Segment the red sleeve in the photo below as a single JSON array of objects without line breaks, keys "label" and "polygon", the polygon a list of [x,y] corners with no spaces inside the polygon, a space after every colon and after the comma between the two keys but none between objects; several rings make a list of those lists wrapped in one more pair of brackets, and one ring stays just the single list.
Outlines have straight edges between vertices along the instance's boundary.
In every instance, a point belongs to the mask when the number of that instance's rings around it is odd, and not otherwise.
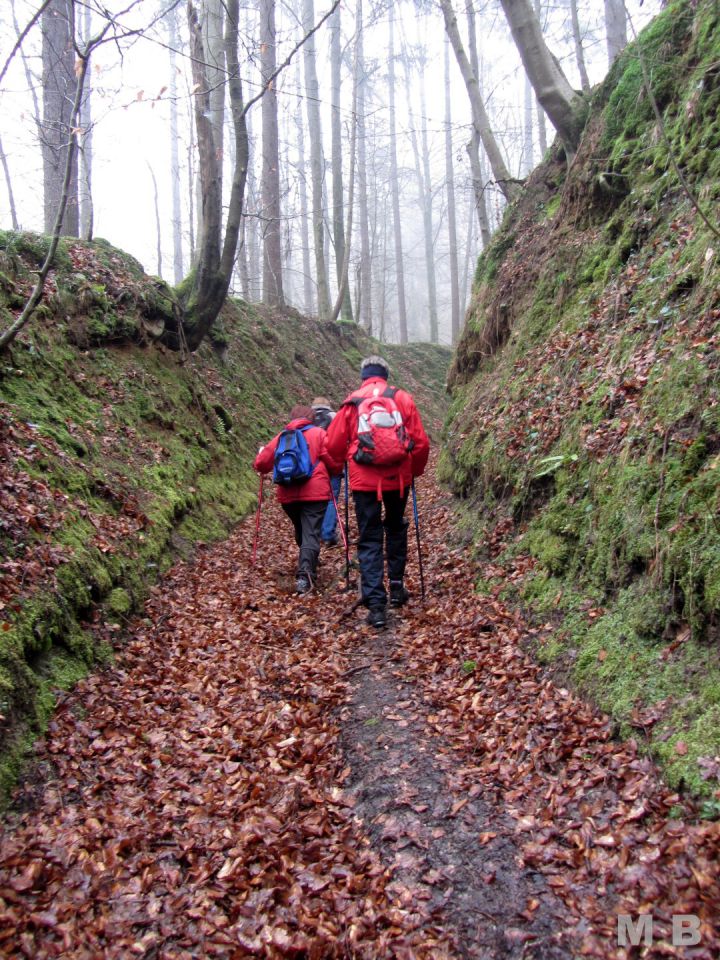
[{"label": "red sleeve", "polygon": [[259,474],[267,474],[272,471],[274,463],[274,456],[279,438],[279,433],[266,445],[259,451],[252,466]]},{"label": "red sleeve", "polygon": [[413,477],[421,476],[425,469],[429,456],[429,439],[426,433],[419,413],[411,395],[404,392],[404,396],[402,398],[405,402],[402,409],[406,429],[414,444],[411,454]]},{"label": "red sleeve", "polygon": [[327,431],[325,449],[327,456],[334,465],[331,469],[331,473],[338,473],[347,459],[348,448],[353,439],[353,433],[352,428],[357,418],[355,408],[349,405],[343,405],[333,419]]}]

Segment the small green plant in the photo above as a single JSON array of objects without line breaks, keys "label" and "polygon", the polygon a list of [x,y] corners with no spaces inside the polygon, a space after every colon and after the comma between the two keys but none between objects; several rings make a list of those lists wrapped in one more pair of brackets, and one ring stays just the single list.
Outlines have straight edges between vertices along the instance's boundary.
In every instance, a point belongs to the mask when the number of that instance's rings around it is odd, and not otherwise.
[{"label": "small green plant", "polygon": [[470,674],[474,672],[477,666],[477,662],[474,660],[465,660],[462,665],[462,671],[466,674]]}]

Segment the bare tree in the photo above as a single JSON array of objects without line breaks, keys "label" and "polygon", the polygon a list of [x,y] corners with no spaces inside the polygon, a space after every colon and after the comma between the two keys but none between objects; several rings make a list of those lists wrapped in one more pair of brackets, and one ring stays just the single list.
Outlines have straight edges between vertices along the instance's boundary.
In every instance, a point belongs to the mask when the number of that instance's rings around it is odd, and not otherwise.
[{"label": "bare tree", "polygon": [[425,254],[425,269],[428,291],[428,305],[430,342],[438,343],[437,291],[434,252],[433,193],[429,160],[429,147],[427,137],[427,114],[424,79],[426,57],[424,51],[419,51],[420,106],[421,120],[420,124],[421,144],[419,144],[416,131],[417,123],[413,115],[411,96],[410,65],[411,54],[403,42],[402,57],[404,71],[408,114],[418,194],[418,204],[423,220],[423,234]]},{"label": "bare tree", "polygon": [[173,271],[175,285],[179,284],[183,276],[182,213],[180,193],[179,132],[177,66],[177,54],[179,50],[179,33],[176,7],[173,6],[167,13],[168,41],[170,64],[170,173],[172,200]]},{"label": "bare tree", "polygon": [[[343,266],[345,259],[345,230],[344,221],[342,125],[340,107],[342,54],[341,37],[341,7],[338,8],[330,20],[331,100],[331,157],[332,179],[332,219],[336,269],[338,285],[342,284]],[[348,283],[345,282],[345,294],[342,301],[342,320],[352,322],[352,309]],[[353,130],[356,121],[352,118]]]},{"label": "bare tree", "polygon": [[66,161],[71,156],[71,163],[61,233],[77,237],[79,232],[78,181],[78,164],[72,124],[73,95],[76,88],[75,61],[75,0],[52,0],[42,13],[43,114],[41,125],[41,141],[43,161],[44,223],[45,232],[51,233],[64,188]]},{"label": "bare tree", "polygon": [[[491,231],[487,208],[486,181],[480,156],[481,139],[478,128],[474,124],[471,139],[466,146],[470,164],[474,191],[476,208],[483,246],[484,248],[490,243]],[[468,37],[469,57],[472,71],[477,80],[479,94],[482,102],[483,94],[475,22],[475,11],[471,0],[467,0],[466,7],[466,14],[468,29]]]},{"label": "bare tree", "polygon": [[[307,167],[305,147],[305,133],[302,112],[296,109],[295,114],[295,121],[297,152],[298,186],[300,205],[300,229],[302,262],[303,300],[304,311],[308,316],[314,312],[314,303],[310,259],[309,210],[307,191]],[[301,88],[300,59],[296,63],[296,84],[299,91]]]},{"label": "bare tree", "polygon": [[156,248],[157,276],[162,276],[162,233],[157,180],[155,173],[150,163],[146,163],[150,174],[153,187],[153,191],[154,209],[156,225]]},{"label": "bare tree", "polygon": [[447,202],[448,238],[450,274],[451,308],[451,340],[454,345],[459,337],[460,325],[459,281],[455,189],[452,141],[452,123],[449,60],[449,49],[447,41],[444,48],[445,104],[445,174]]},{"label": "bare tree", "polygon": [[20,314],[8,328],[0,333],[0,354],[8,347],[33,316],[42,297],[49,272],[53,265],[64,222],[73,180],[73,172],[77,170],[77,144],[74,132],[78,129],[79,119],[85,81],[92,52],[100,45],[113,24],[112,20],[108,19],[100,31],[81,48],[76,49],[76,61],[74,70],[75,84],[68,119],[69,140],[64,159],[64,170],[47,253],[38,273],[37,278],[30,295]]},{"label": "bare tree", "polygon": [[627,44],[627,15],[624,0],[604,0],[605,18],[608,59],[610,65]]},{"label": "bare tree", "polygon": [[529,0],[500,0],[514,40],[527,74],[543,107],[559,133],[568,157],[574,156],[584,124],[586,103],[583,98],[573,90],[556,59],[547,47],[537,18]]},{"label": "bare tree", "polygon": [[583,92],[589,92],[590,88],[590,84],[585,61],[578,13],[577,0],[569,0],[573,38],[575,50],[576,60],[581,81],[581,85]]},{"label": "bare tree", "polygon": [[356,53],[358,61],[357,114],[356,118],[358,143],[357,167],[358,171],[358,211],[360,239],[359,281],[358,285],[359,307],[357,314],[362,325],[368,333],[372,333],[372,263],[370,239],[367,177],[367,130],[365,116],[368,77],[364,51],[364,29],[362,0],[356,0]]},{"label": "bare tree", "polygon": [[277,95],[274,79],[276,68],[275,0],[260,0],[260,45],[261,49],[260,64],[264,94],[262,98],[262,171],[261,175],[263,226],[263,301],[270,306],[280,306],[284,304],[281,240],[280,179],[280,165],[278,143]]},{"label": "bare tree", "polygon": [[480,92],[478,76],[473,69],[463,45],[451,0],[440,0],[446,31],[452,45],[459,68],[464,81],[470,102],[474,127],[483,145],[491,166],[494,178],[508,201],[512,200],[519,190],[519,183],[510,175],[492,130],[489,118]]},{"label": "bare tree", "polygon": [[19,227],[11,177],[6,155],[0,138],[0,163],[2,164],[6,185],[13,229],[18,231]]},{"label": "bare tree", "polygon": [[[325,320],[330,314],[330,301],[324,244],[323,161],[321,126],[319,107],[319,89],[317,77],[315,40],[314,35],[309,37],[304,47],[305,86],[310,146],[313,232],[317,289],[318,315]],[[306,33],[311,30],[314,20],[314,0],[303,0],[303,27]]]},{"label": "bare tree", "polygon": [[400,211],[397,148],[397,133],[396,129],[394,25],[393,16],[389,17],[389,41],[388,64],[390,146],[390,185],[392,200],[394,241],[395,245],[395,264],[398,306],[399,335],[400,343],[405,345],[408,341],[408,335],[404,272],[401,216]]},{"label": "bare tree", "polygon": [[[79,184],[79,212],[80,234],[84,240],[90,241],[93,235],[94,213],[92,190],[92,122],[91,99],[91,79],[87,76],[80,109],[79,152],[80,165]],[[81,39],[85,44],[90,40],[92,27],[92,14],[91,9],[88,4],[83,10],[82,21]]]},{"label": "bare tree", "polygon": [[[537,118],[538,130],[538,140],[541,156],[544,156],[548,148],[546,116],[540,100],[536,97]],[[534,0],[534,8],[536,16],[542,28],[543,19],[542,6],[542,0]]]}]

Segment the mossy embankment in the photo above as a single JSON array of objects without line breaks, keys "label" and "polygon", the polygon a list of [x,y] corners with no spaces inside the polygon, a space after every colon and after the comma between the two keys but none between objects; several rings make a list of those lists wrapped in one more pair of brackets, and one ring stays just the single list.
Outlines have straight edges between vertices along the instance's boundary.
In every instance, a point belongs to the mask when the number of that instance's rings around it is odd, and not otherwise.
[{"label": "mossy embankment", "polygon": [[[461,513],[485,563],[481,588],[516,597],[537,615],[539,656],[591,696],[617,721],[620,731],[644,738],[672,783],[709,797],[707,810],[720,809],[720,573],[720,221],[720,10],[715,2],[673,2],[618,59],[606,81],[595,92],[581,147],[571,169],[552,151],[534,173],[477,267],[471,311],[451,374],[453,400],[440,472],[462,499]],[[659,123],[643,82],[643,61],[663,123]],[[673,157],[692,195],[679,182]]]},{"label": "mossy embankment", "polygon": [[[250,465],[258,446],[283,425],[292,404],[323,393],[337,403],[357,382],[361,355],[383,349],[354,326],[319,323],[291,312],[268,313],[237,300],[228,301],[212,338],[190,357],[166,351],[151,342],[165,312],[173,310],[173,292],[129,257],[101,240],[89,245],[63,239],[39,315],[0,363],[0,795],[15,778],[22,756],[47,721],[57,689],[69,686],[99,660],[112,656],[112,638],[178,552],[187,553],[194,543],[221,538],[256,505],[258,483]],[[389,350],[394,380],[415,391],[430,423],[443,421],[449,350],[422,345]],[[23,304],[48,240],[31,234],[1,233],[0,238],[0,313],[4,327]]]}]

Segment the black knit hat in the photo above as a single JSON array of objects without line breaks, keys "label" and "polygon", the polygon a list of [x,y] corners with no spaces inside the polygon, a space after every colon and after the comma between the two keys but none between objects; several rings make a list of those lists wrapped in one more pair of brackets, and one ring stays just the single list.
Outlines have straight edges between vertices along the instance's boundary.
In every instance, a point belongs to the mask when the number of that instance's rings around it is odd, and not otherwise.
[{"label": "black knit hat", "polygon": [[360,371],[361,379],[364,380],[374,377],[381,377],[387,380],[389,376],[389,368],[387,362],[381,357],[377,355],[372,355],[361,360]]}]

